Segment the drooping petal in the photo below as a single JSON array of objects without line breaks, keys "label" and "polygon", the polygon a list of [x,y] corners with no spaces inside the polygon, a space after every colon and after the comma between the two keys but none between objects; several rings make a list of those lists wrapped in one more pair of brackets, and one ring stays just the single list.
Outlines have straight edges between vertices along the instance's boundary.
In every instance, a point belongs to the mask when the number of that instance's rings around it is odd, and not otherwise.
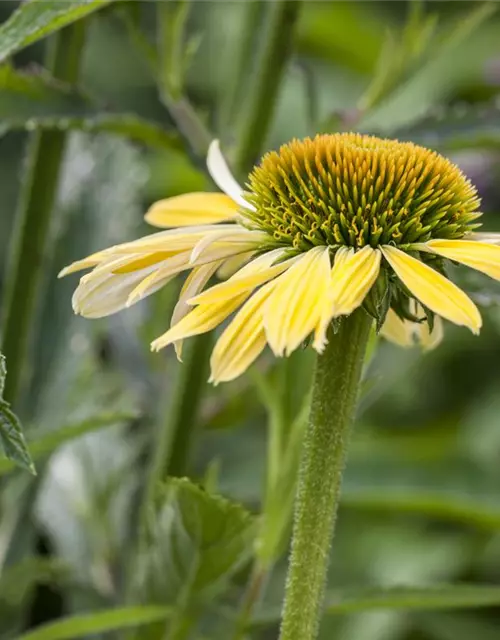
[{"label": "drooping petal", "polygon": [[365,246],[360,250],[343,258],[341,262],[332,269],[331,285],[329,293],[333,301],[335,315],[348,315],[361,305],[365,297],[373,285],[379,273],[380,267],[381,255],[379,251],[374,249],[369,246]]},{"label": "drooping petal", "polygon": [[417,338],[422,347],[426,351],[430,351],[437,347],[441,342],[443,338],[444,332],[442,319],[437,315],[434,319],[434,325],[431,333],[428,322],[418,325],[418,331]]},{"label": "drooping petal", "polygon": [[220,189],[239,205],[247,209],[254,209],[253,205],[247,202],[243,196],[244,191],[232,174],[220,149],[220,145],[218,140],[213,140],[209,148],[207,158],[207,167],[212,178]]},{"label": "drooping petal", "polygon": [[151,349],[157,351],[179,340],[182,340],[188,337],[201,334],[210,331],[222,322],[246,300],[250,293],[248,292],[229,300],[225,300],[217,304],[205,305],[200,305],[196,307],[185,316],[176,324],[151,344]]},{"label": "drooping petal", "polygon": [[234,228],[230,230],[224,229],[218,232],[216,231],[200,239],[193,248],[191,258],[192,263],[197,262],[202,255],[215,243],[229,243],[234,246],[244,243],[248,248],[257,247],[269,241],[269,237],[265,232],[248,230],[235,224]]},{"label": "drooping petal", "polygon": [[481,316],[476,306],[466,294],[449,280],[433,269],[419,260],[394,247],[386,245],[380,248],[384,256],[399,278],[408,289],[421,303],[432,311],[458,325],[464,325],[470,328],[473,333],[478,333],[482,324]]},{"label": "drooping petal", "polygon": [[63,268],[58,274],[58,278],[61,278],[73,273],[93,267],[98,265],[110,255],[110,249],[102,251],[93,254],[83,259],[76,261],[69,265]]},{"label": "drooping petal", "polygon": [[414,333],[411,326],[413,323],[400,318],[393,309],[389,309],[384,323],[380,331],[380,335],[389,341],[404,348],[415,346]]},{"label": "drooping petal", "polygon": [[252,290],[271,279],[277,276],[288,269],[296,258],[273,265],[284,253],[285,249],[278,249],[268,252],[258,257],[251,261],[225,282],[217,284],[190,300],[188,304],[210,304],[217,301],[230,298],[243,292],[248,290]]},{"label": "drooping petal", "polygon": [[263,324],[263,310],[264,304],[272,293],[275,287],[275,283],[271,282],[261,288],[247,301],[222,334],[216,344],[211,357],[211,382],[217,383],[232,380],[244,372],[260,354],[266,345],[266,336]]},{"label": "drooping petal", "polygon": [[264,314],[264,324],[268,342],[274,353],[279,356],[287,355],[297,348],[314,329],[319,320],[323,308],[325,296],[330,280],[330,268],[329,249],[325,247],[316,247],[301,255],[287,271],[276,279],[276,286],[265,307]]},{"label": "drooping petal", "polygon": [[162,228],[193,226],[211,224],[234,219],[237,214],[239,208],[232,198],[224,194],[196,192],[163,199],[153,204],[145,215],[145,221],[154,226]]},{"label": "drooping petal", "polygon": [[381,255],[379,251],[368,246],[356,252],[352,249],[341,248],[336,253],[334,265],[331,271],[330,284],[324,302],[321,317],[316,327],[315,336],[313,347],[321,354],[327,342],[326,337],[328,327],[333,317],[350,314],[363,303],[365,297],[377,278],[380,268]]},{"label": "drooping petal", "polygon": [[420,323],[401,319],[391,308],[387,314],[386,319],[379,334],[389,341],[401,347],[406,348],[416,346],[417,343],[426,351],[434,349],[441,341],[443,337],[443,324],[442,320],[439,316],[435,316],[433,329],[431,333],[427,320],[425,320]]},{"label": "drooping petal", "polygon": [[[171,327],[175,325],[193,309],[187,301],[201,291],[205,285],[220,266],[222,262],[218,261],[197,267],[195,267],[189,274],[182,288],[177,302],[174,308],[171,320]],[[174,342],[174,347],[176,352],[177,358],[181,360],[183,342],[181,340]]]},{"label": "drooping petal", "polygon": [[500,246],[485,242],[466,240],[432,240],[417,246],[422,250],[426,250],[465,265],[482,272],[495,279],[500,280]]},{"label": "drooping petal", "polygon": [[227,280],[233,275],[242,267],[249,262],[251,258],[255,255],[255,251],[251,251],[246,253],[235,256],[226,260],[221,266],[217,272],[217,277],[221,280]]},{"label": "drooping petal", "polygon": [[[109,271],[102,271],[96,274],[93,272],[81,278],[80,283],[72,297],[73,308],[76,313],[88,318],[101,318],[117,312],[125,308],[131,293],[141,282],[149,277],[152,272],[156,274],[156,266],[148,269],[124,274],[115,274]],[[148,293],[152,293],[166,284],[174,275],[169,274],[156,282],[150,288]]]},{"label": "drooping petal", "polygon": [[172,255],[188,250],[192,250],[201,239],[224,230],[231,232],[240,227],[234,224],[225,225],[203,225],[187,229],[173,229],[152,234],[130,242],[126,242],[95,253],[81,260],[75,262],[61,270],[58,277],[63,277],[71,273],[94,267],[98,268],[102,266],[106,268],[114,261],[123,258],[121,265],[124,269],[129,261],[132,266],[129,270],[140,269],[141,265],[134,267],[134,262],[141,259],[145,256],[162,253]]}]

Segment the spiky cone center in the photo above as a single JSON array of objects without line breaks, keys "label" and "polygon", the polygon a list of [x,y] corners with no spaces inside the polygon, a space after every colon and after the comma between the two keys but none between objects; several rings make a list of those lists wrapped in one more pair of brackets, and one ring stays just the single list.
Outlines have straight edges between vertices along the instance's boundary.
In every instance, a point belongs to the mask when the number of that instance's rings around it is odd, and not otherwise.
[{"label": "spiky cone center", "polygon": [[247,199],[255,207],[254,211],[245,210],[243,214],[253,226],[270,234],[278,245],[291,245],[300,252],[322,245],[334,247],[345,246],[356,248],[392,244],[402,247],[435,239],[460,239],[480,225],[476,223],[480,201],[475,188],[460,170],[447,159],[432,151],[408,142],[402,142],[353,133],[321,134],[311,139],[295,140],[266,155],[250,175]]}]

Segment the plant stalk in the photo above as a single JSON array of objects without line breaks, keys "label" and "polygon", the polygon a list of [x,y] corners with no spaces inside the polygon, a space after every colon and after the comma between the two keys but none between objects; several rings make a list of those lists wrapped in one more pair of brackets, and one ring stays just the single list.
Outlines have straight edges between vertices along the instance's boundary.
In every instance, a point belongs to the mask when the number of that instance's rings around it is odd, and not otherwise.
[{"label": "plant stalk", "polygon": [[329,342],[323,354],[317,358],[309,423],[306,430],[297,490],[292,545],[286,587],[281,629],[280,640],[313,640],[317,637],[321,615],[331,542],[333,535],[351,425],[354,416],[371,322],[369,317],[363,310],[359,309],[342,321],[337,334],[330,331]]},{"label": "plant stalk", "polygon": [[259,59],[254,82],[249,91],[249,108],[247,113],[243,113],[243,120],[240,132],[239,143],[236,154],[236,166],[238,171],[244,173],[256,162],[270,127],[284,72],[291,50],[294,31],[299,15],[301,7],[301,0],[275,0],[268,3],[266,21],[267,28],[261,53]]},{"label": "plant stalk", "polygon": [[[15,405],[18,399],[25,368],[31,324],[35,314],[38,290],[42,275],[42,267],[46,251],[51,219],[53,214],[67,133],[56,131],[37,131],[32,134],[29,146],[26,172],[15,222],[7,273],[1,350],[5,355],[9,370],[5,388],[5,397],[8,402]],[[68,83],[76,83],[84,40],[85,28],[84,21],[80,21],[56,33],[50,40],[46,61],[46,67],[53,77]]]}]

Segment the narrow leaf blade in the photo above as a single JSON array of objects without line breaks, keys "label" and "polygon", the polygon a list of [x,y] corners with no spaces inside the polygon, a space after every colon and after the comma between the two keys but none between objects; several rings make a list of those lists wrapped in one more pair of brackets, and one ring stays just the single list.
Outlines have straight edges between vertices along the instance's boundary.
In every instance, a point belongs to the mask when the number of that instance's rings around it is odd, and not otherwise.
[{"label": "narrow leaf blade", "polygon": [[146,606],[142,607],[133,607],[107,610],[89,614],[71,616],[53,623],[49,623],[29,632],[17,637],[17,640],[66,640],[85,637],[90,634],[94,634],[126,628],[141,626],[166,619],[170,612],[168,608],[156,606]]}]

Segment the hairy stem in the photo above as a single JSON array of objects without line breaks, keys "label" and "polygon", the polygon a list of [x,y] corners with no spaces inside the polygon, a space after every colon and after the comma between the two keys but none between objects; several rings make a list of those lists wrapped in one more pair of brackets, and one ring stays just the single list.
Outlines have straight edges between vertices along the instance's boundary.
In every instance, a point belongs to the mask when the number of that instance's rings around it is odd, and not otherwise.
[{"label": "hairy stem", "polygon": [[293,535],[281,629],[280,640],[314,640],[317,636],[321,614],[330,548],[333,535],[351,423],[354,415],[371,322],[364,310],[358,310],[343,320],[337,333],[331,336],[324,353],[317,359],[309,423],[306,431],[297,489]]}]

